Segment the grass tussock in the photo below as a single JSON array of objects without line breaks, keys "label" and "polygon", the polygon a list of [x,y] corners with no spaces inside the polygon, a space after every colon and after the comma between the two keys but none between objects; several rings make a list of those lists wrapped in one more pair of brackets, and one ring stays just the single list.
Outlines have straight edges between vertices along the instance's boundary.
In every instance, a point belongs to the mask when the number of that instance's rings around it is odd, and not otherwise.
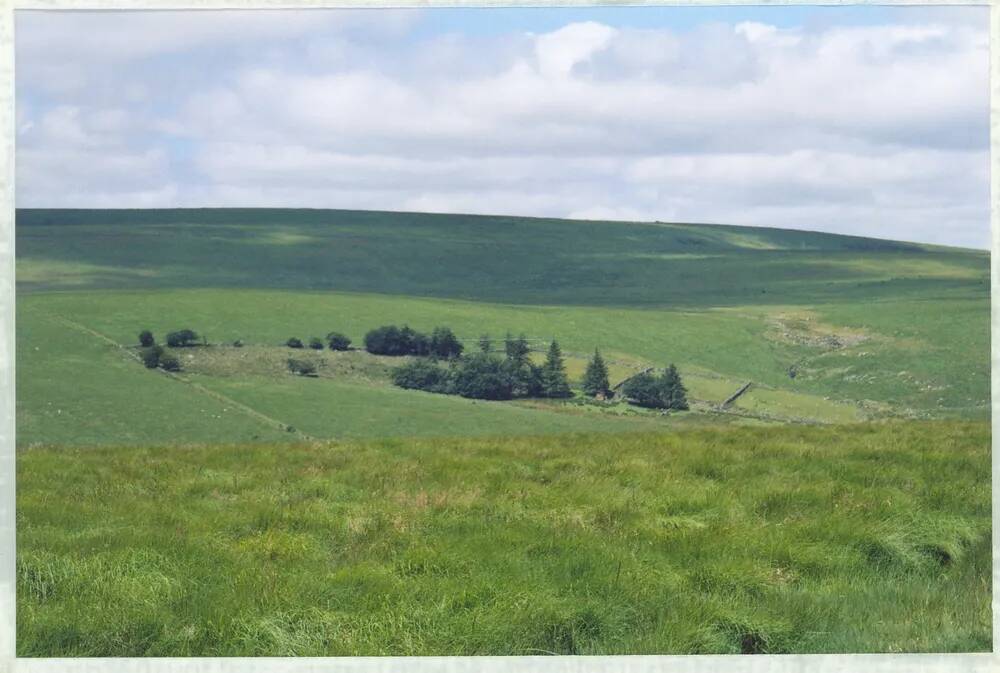
[{"label": "grass tussock", "polygon": [[18,654],[24,656],[359,655],[866,652],[990,650],[990,430],[985,423],[911,422],[831,428],[707,428],[664,434],[375,441],[343,443],[25,450],[18,459]]}]

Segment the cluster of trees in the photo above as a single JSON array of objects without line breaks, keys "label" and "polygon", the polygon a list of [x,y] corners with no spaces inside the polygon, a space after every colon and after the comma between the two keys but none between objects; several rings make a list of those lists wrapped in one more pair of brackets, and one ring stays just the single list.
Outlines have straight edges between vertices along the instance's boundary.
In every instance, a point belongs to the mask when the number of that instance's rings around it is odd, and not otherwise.
[{"label": "cluster of trees", "polygon": [[677,410],[687,410],[689,407],[686,396],[686,389],[675,366],[671,365],[658,376],[648,371],[629,379],[623,387],[623,393],[632,403],[649,408]]},{"label": "cluster of trees", "polygon": [[[153,333],[149,330],[142,330],[139,335],[140,357],[144,365],[150,369],[160,368],[167,371],[176,372],[181,370],[180,362],[178,358],[164,349],[161,345],[157,344]],[[171,347],[186,347],[198,344],[199,336],[191,330],[185,329],[174,332],[170,332],[166,336],[167,345]]]},{"label": "cluster of trees", "polygon": [[386,325],[369,331],[364,338],[365,350],[373,354],[395,356],[409,355],[422,356],[430,356],[443,359],[450,359],[460,357],[465,347],[448,327],[436,327],[429,336],[405,325],[401,328],[394,325]]},{"label": "cluster of trees", "polygon": [[[310,338],[308,345],[311,349],[318,350],[322,350],[327,347],[335,351],[344,351],[349,350],[351,343],[351,339],[340,333],[336,332],[331,332],[326,335],[325,341],[317,337]],[[287,340],[285,345],[290,348],[299,349],[304,348],[303,342],[295,336]]]},{"label": "cluster of trees", "polygon": [[437,363],[435,353],[427,353],[435,357],[416,360],[393,370],[393,382],[400,387],[445,394],[452,394],[474,399],[503,400],[526,397],[566,398],[572,395],[569,386],[561,351],[557,342],[552,340],[544,365],[538,366],[530,361],[530,349],[524,335],[514,338],[508,335],[504,343],[504,357],[492,353],[492,344],[487,336],[480,339],[480,352],[450,356],[447,367]]}]

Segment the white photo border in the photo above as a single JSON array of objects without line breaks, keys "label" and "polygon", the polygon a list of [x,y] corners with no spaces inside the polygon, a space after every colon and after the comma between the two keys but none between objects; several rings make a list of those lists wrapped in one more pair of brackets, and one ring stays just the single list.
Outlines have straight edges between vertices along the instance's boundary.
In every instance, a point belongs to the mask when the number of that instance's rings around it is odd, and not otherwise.
[{"label": "white photo border", "polygon": [[15,204],[14,11],[19,10],[175,10],[264,9],[490,7],[527,7],[763,5],[882,5],[919,6],[966,5],[990,7],[990,138],[992,479],[993,558],[1000,547],[1000,531],[996,525],[1000,508],[1000,453],[997,449],[1000,400],[1000,323],[996,309],[1000,286],[1000,105],[1000,0],[981,2],[958,0],[799,1],[795,0],[339,0],[0,0],[0,310],[0,508],[0,672],[65,673],[180,673],[337,672],[352,673],[425,672],[472,673],[588,673],[600,671],[702,673],[712,671],[739,673],[898,673],[983,673],[1000,671],[1000,624],[998,620],[1000,573],[994,561],[992,581],[993,653],[965,654],[685,655],[451,657],[157,658],[16,658],[15,465],[15,302],[14,225]]}]

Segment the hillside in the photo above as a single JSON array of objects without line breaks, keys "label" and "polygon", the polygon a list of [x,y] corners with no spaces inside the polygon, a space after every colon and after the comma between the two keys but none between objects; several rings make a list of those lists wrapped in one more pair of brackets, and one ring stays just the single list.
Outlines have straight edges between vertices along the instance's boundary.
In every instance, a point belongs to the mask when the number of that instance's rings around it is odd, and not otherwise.
[{"label": "hillside", "polygon": [[[18,444],[179,442],[286,438],[274,427],[293,426],[316,438],[623,429],[699,421],[843,422],[888,417],[987,417],[989,398],[989,262],[987,253],[817,233],[709,225],[604,223],[521,218],[342,211],[221,209],[128,211],[21,210],[17,212]],[[676,419],[619,418],[567,405],[478,404],[347,379],[311,381],[230,368],[188,369],[186,386],[145,371],[112,346],[133,344],[141,328],[158,333],[189,326],[217,345],[240,341],[275,350],[289,337],[344,332],[358,344],[367,330],[384,323],[407,323],[422,331],[447,324],[470,343],[485,331],[499,338],[508,331],[560,341],[578,375],[592,349],[600,346],[620,373],[676,362],[700,412]],[[749,380],[754,386],[724,417],[713,412],[718,404]],[[245,406],[276,422],[270,425],[239,411]],[[173,416],[190,420],[177,428]]]}]

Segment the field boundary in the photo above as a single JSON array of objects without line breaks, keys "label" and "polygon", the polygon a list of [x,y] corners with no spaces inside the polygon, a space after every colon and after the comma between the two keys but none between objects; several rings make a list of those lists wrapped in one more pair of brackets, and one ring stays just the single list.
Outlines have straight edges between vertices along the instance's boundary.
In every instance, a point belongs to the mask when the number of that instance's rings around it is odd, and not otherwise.
[{"label": "field boundary", "polygon": [[[156,369],[155,372],[184,384],[218,401],[231,406],[265,424],[280,430],[294,433],[304,439],[311,441],[318,441],[318,439],[288,424],[267,415],[251,407],[221,393],[213,390],[173,372],[169,372],[161,369]],[[60,315],[52,313],[45,313],[51,318],[65,325],[94,337],[112,346],[136,361],[141,362],[140,356],[112,338],[87,326]]]}]

